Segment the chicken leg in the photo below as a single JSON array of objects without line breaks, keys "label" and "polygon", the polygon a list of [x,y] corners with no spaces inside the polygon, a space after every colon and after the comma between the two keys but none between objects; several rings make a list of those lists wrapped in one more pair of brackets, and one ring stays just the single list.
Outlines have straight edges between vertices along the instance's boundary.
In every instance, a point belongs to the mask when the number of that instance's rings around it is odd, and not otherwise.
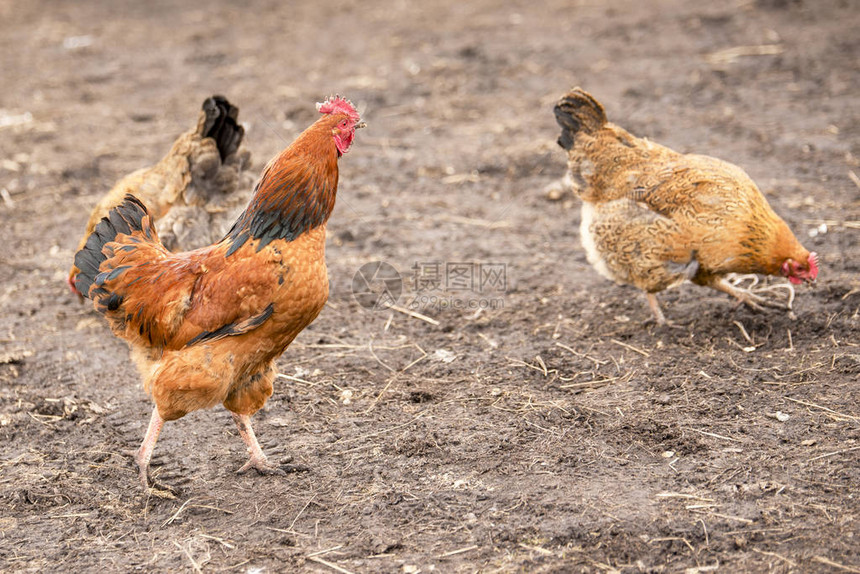
[{"label": "chicken leg", "polygon": [[157,440],[165,421],[160,415],[156,405],[153,410],[149,425],[142,443],[135,456],[135,461],[139,468],[140,479],[145,489],[158,496],[169,498],[175,497],[178,493],[176,489],[159,483],[152,478],[149,473],[149,467],[152,456]]}]

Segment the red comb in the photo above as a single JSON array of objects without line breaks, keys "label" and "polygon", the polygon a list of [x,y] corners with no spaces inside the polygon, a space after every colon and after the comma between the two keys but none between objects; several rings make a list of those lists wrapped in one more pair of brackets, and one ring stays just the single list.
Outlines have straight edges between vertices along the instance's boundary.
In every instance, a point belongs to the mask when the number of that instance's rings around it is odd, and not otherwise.
[{"label": "red comb", "polygon": [[327,114],[331,114],[340,113],[348,115],[352,119],[357,121],[360,117],[359,114],[352,103],[348,100],[340,97],[339,95],[336,95],[328,98],[325,102],[317,103],[317,108],[320,113]]}]

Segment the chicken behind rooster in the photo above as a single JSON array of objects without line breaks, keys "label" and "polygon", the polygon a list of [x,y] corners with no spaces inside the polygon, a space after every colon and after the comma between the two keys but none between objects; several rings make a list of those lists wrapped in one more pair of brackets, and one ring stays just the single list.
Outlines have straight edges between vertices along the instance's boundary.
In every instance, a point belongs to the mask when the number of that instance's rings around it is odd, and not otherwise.
[{"label": "chicken behind rooster", "polygon": [[592,96],[577,87],[560,99],[553,111],[562,130],[558,144],[568,151],[568,181],[583,202],[580,232],[588,260],[600,274],[618,283],[633,285],[644,291],[657,323],[666,323],[655,293],[678,285],[687,280],[725,292],[755,309],[776,304],[749,289],[732,284],[725,277],[732,273],[784,276],[793,284],[814,281],[818,273],[817,255],[805,250],[749,177],[740,167],[708,156],[678,153],[658,144],[635,137],[617,125],[608,122],[603,108]]},{"label": "chicken behind rooster", "polygon": [[323,116],[266,166],[248,206],[219,243],[184,253],[172,253],[161,244],[146,206],[131,195],[102,219],[74,259],[80,270],[76,284],[106,317],[114,333],[128,342],[144,383],[155,404],[148,430],[136,457],[143,485],[150,486],[149,462],[163,422],[178,419],[189,412],[222,403],[231,413],[251,456],[239,472],[255,469],[262,474],[282,474],[284,469],[268,461],[255,436],[249,419],[272,396],[276,361],[296,336],[316,318],[328,298],[328,279],[325,261],[326,224],[334,206],[338,182],[338,158],[350,149],[356,129],[363,126],[358,113],[349,101],[336,97],[319,105]]},{"label": "chicken behind rooster", "polygon": [[[121,204],[127,194],[132,194],[143,203],[154,220],[161,220],[175,206],[191,210],[197,219],[204,219],[201,214],[213,209],[212,203],[219,203],[233,195],[241,181],[241,175],[250,165],[250,152],[240,148],[244,134],[244,128],[238,124],[238,108],[222,96],[215,95],[204,100],[196,127],[177,138],[167,155],[153,166],[138,170],[122,178],[93,208],[83,237],[76,250],[83,248],[88,237],[102,218],[113,208]],[[191,248],[182,233],[182,226],[174,224],[178,216],[174,216],[162,227],[164,243],[168,249]],[[67,280],[72,291],[82,296],[74,284],[80,269],[74,264]]]}]

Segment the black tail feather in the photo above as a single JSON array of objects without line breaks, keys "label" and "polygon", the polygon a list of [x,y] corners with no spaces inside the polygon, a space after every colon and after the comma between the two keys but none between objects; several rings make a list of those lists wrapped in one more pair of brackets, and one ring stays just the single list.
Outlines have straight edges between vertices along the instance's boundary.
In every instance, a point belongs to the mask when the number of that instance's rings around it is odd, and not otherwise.
[{"label": "black tail feather", "polygon": [[204,101],[202,108],[206,114],[206,118],[203,129],[202,137],[208,137],[215,140],[222,162],[229,156],[236,152],[241,144],[244,134],[244,129],[238,122],[238,108],[230,103],[224,96],[214,95]]},{"label": "black tail feather", "polygon": [[569,149],[573,147],[575,135],[581,131],[588,133],[592,133],[600,129],[607,121],[604,109],[591,95],[579,88],[575,88],[559,100],[554,109],[557,122],[562,128],[562,132],[558,140],[559,145],[565,149]]},{"label": "black tail feather", "polygon": [[104,281],[98,282],[97,278],[101,272],[99,267],[108,257],[103,251],[104,246],[115,239],[118,234],[130,234],[134,232],[143,230],[142,219],[149,214],[142,202],[131,194],[127,194],[120,205],[112,209],[108,215],[101,220],[87,239],[85,246],[75,254],[75,265],[81,270],[76,278],[76,288],[85,296],[91,298],[90,288],[95,284],[97,290]]}]

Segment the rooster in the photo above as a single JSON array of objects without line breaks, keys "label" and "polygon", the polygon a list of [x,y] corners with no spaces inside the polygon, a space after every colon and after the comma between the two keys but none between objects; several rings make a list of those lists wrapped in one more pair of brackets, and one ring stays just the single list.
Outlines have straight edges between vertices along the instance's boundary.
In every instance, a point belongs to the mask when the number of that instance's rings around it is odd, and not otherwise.
[{"label": "rooster", "polygon": [[603,107],[586,92],[577,87],[560,99],[553,110],[562,131],[557,143],[569,153],[567,180],[583,202],[580,232],[589,263],[602,275],[620,284],[630,284],[644,291],[657,324],[667,323],[655,294],[688,280],[729,294],[757,311],[763,306],[781,306],[748,289],[734,284],[725,277],[732,273],[785,276],[791,284],[812,283],[818,275],[818,257],[802,246],[785,223],[773,210],[749,176],[739,167],[708,156],[678,153],[668,148],[634,136],[607,120]]},{"label": "rooster", "polygon": [[322,116],[266,166],[247,207],[221,242],[189,252],[172,253],[160,243],[150,212],[142,202],[130,194],[98,224],[74,259],[80,271],[76,285],[94,304],[95,309],[105,315],[115,335],[127,341],[147,391],[152,395],[155,405],[146,435],[135,458],[144,487],[170,491],[153,482],[148,470],[151,456],[164,422],[179,418],[192,411],[223,404],[231,413],[251,457],[237,472],[242,473],[252,469],[262,474],[283,474],[285,470],[267,459],[255,437],[250,418],[272,395],[276,361],[297,335],[317,317],[329,297],[325,252],[326,224],[334,206],[338,182],[338,158],[349,150],[357,128],[365,126],[351,102],[334,96],[317,106]]},{"label": "rooster", "polygon": [[[240,149],[245,130],[238,122],[238,109],[222,96],[215,95],[204,101],[195,128],[179,136],[166,156],[153,166],[135,171],[121,179],[99,202],[92,211],[83,237],[76,250],[83,248],[88,237],[102,218],[113,208],[119,205],[127,194],[132,194],[145,204],[152,218],[158,220],[164,217],[174,205],[198,212],[214,201],[232,194],[238,187],[241,174],[250,164],[250,153]],[[164,223],[167,239],[164,243],[170,250],[178,247],[179,239],[186,239],[172,230],[182,228],[171,221]],[[72,292],[82,296],[75,283],[80,269],[73,264],[67,280]]]}]

